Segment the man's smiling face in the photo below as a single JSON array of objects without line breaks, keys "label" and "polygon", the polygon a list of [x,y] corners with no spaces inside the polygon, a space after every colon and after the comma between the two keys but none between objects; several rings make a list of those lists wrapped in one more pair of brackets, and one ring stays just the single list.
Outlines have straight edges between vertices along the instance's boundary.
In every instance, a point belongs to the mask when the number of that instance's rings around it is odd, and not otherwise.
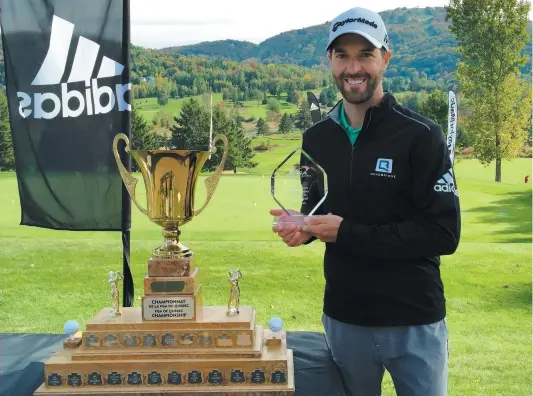
[{"label": "man's smiling face", "polygon": [[337,87],[346,101],[355,104],[361,104],[371,99],[376,89],[381,82],[392,53],[376,48],[367,40],[361,36],[356,34],[347,34],[339,36],[333,44],[331,50],[328,55],[332,68],[332,74]]}]

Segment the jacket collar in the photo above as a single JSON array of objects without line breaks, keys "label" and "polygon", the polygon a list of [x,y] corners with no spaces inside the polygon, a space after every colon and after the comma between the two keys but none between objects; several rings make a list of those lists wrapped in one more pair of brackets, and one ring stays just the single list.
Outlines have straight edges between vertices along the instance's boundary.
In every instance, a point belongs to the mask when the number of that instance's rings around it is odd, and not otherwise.
[{"label": "jacket collar", "polygon": [[[387,114],[389,110],[399,103],[391,93],[386,91],[383,98],[377,105],[370,107],[367,111],[365,115],[365,123],[370,114],[372,114],[372,118],[375,120]],[[342,126],[340,118],[340,111],[342,108],[341,103],[343,99],[342,99],[328,112],[328,116],[336,123],[341,126]]]}]

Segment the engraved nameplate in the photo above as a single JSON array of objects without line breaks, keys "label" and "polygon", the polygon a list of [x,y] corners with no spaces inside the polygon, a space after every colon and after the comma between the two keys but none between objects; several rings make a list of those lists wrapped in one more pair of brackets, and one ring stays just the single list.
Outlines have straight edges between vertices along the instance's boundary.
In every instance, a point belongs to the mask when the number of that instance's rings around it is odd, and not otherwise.
[{"label": "engraved nameplate", "polygon": [[181,374],[175,371],[172,372],[168,374],[167,383],[169,384],[178,385],[182,383],[182,381]]},{"label": "engraved nameplate", "polygon": [[232,370],[231,373],[230,381],[233,383],[242,383],[246,381],[245,373],[240,370]]},{"label": "engraved nameplate", "polygon": [[151,334],[148,334],[143,336],[143,342],[142,340],[143,346],[155,346],[156,344],[156,340],[155,336]]},{"label": "engraved nameplate", "polygon": [[212,346],[212,338],[209,333],[204,333],[200,335],[199,340],[199,345],[207,347]]},{"label": "engraved nameplate", "polygon": [[271,383],[278,384],[283,384],[287,382],[285,373],[284,372],[280,370],[277,370],[273,372],[271,376]]},{"label": "engraved nameplate", "polygon": [[189,345],[194,343],[194,335],[193,335],[189,333],[185,333],[181,336],[180,340],[180,344],[185,345]]},{"label": "engraved nameplate", "polygon": [[128,374],[127,379],[127,384],[132,385],[141,385],[142,383],[142,376],[140,373],[136,372],[131,372],[133,373]]},{"label": "engraved nameplate", "polygon": [[222,384],[223,382],[223,376],[221,371],[216,369],[208,373],[208,383],[215,384]]},{"label": "engraved nameplate", "polygon": [[122,384],[121,374],[116,372],[112,372],[108,374],[108,376],[107,383],[111,385],[118,385]]},{"label": "engraved nameplate", "polygon": [[90,347],[95,347],[99,346],[99,340],[97,336],[93,334],[89,335],[88,335],[85,340],[86,341],[86,345]]},{"label": "engraved nameplate", "polygon": [[158,385],[162,383],[162,381],[161,374],[155,371],[152,371],[152,372],[148,374],[148,378],[147,381],[149,385]]},{"label": "engraved nameplate", "polygon": [[48,386],[61,386],[62,384],[62,376],[56,373],[51,373],[53,374],[48,375],[48,380],[47,382]]},{"label": "engraved nameplate", "polygon": [[132,336],[126,335],[128,336],[124,336],[123,342],[125,346],[129,346],[127,347],[133,346],[137,346],[137,338],[136,336]]},{"label": "engraved nameplate", "polygon": [[150,284],[152,292],[163,293],[181,292],[185,289],[186,283],[185,281],[155,281]]},{"label": "engraved nameplate", "polygon": [[96,372],[92,372],[92,373],[88,375],[88,382],[87,380],[88,385],[102,385],[103,383],[101,374]]},{"label": "engraved nameplate", "polygon": [[193,319],[194,315],[194,297],[186,296],[166,297],[150,296],[146,296],[143,301],[143,316],[144,320],[170,320]]},{"label": "engraved nameplate", "polygon": [[161,345],[166,346],[172,346],[176,345],[175,337],[171,333],[167,333],[163,335],[161,339]]},{"label": "engraved nameplate", "polygon": [[233,346],[233,341],[231,336],[225,333],[224,333],[220,335],[219,336],[216,341],[217,345],[217,346],[224,347],[229,347]]},{"label": "engraved nameplate", "polygon": [[119,345],[117,336],[111,334],[107,334],[104,338],[103,344],[105,345],[103,346],[117,346]]},{"label": "engraved nameplate", "polygon": [[202,373],[195,370],[191,371],[193,372],[188,373],[188,383],[191,384],[200,384],[203,382],[202,379]]},{"label": "engraved nameplate", "polygon": [[263,370],[257,369],[253,371],[251,375],[251,382],[254,383],[264,383],[265,381],[265,374]]},{"label": "engraved nameplate", "polygon": [[81,386],[82,384],[82,376],[76,373],[72,373],[68,375],[67,380],[67,384],[70,386]]}]

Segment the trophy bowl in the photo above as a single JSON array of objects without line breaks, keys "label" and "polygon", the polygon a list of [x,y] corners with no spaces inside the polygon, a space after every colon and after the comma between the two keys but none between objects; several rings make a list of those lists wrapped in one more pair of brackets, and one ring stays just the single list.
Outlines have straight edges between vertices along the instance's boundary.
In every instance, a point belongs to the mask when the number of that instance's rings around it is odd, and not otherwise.
[{"label": "trophy bowl", "polygon": [[[192,255],[190,249],[179,241],[180,227],[190,221],[204,210],[213,195],[223,170],[227,155],[229,143],[225,135],[217,135],[213,140],[212,148],[218,140],[224,142],[224,152],[220,163],[215,171],[205,179],[207,194],[204,204],[198,209],[194,208],[196,185],[202,167],[214,151],[184,150],[132,150],[128,137],[124,134],[120,133],[115,136],[113,143],[113,151],[120,173],[128,192],[138,209],[152,221],[162,227],[164,240],[163,244],[153,251],[153,256],[159,258],[184,258]],[[123,165],[118,151],[118,144],[121,139],[125,141],[125,151],[130,154],[139,166],[144,181],[147,203],[146,208],[141,205],[136,196],[136,185],[138,181]]]}]

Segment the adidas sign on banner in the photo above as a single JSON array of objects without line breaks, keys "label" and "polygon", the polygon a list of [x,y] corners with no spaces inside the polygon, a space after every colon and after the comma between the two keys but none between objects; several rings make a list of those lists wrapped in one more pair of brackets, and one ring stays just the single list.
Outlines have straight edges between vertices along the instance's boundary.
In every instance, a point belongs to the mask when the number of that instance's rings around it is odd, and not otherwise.
[{"label": "adidas sign on banner", "polygon": [[112,151],[113,136],[121,132],[129,135],[131,108],[129,72],[129,21],[125,19],[125,0],[3,0],[0,12],[1,31],[3,38],[7,93],[15,155],[15,162],[22,213],[21,224],[56,229],[79,230],[123,230],[128,225],[124,224],[122,195],[123,185]]},{"label": "adidas sign on banner", "polygon": [[[73,38],[74,24],[54,15],[52,21],[49,47],[45,58],[37,74],[31,84],[33,86],[60,86],[60,97],[53,92],[37,92],[37,87],[34,93],[17,92],[20,101],[19,110],[20,115],[25,118],[32,115],[36,118],[52,119],[59,116],[66,117],[78,117],[83,114],[90,115],[108,113],[116,108],[120,111],[131,111],[131,105],[124,100],[124,94],[131,89],[131,83],[123,84],[105,85],[107,80],[121,75],[125,66],[105,56],[102,57],[96,78],[92,79],[100,47],[98,43],[81,36],[79,37],[72,65],[67,79],[63,82],[70,44]],[[69,83],[85,82],[83,91],[73,89],[69,90]],[[51,110],[46,112],[43,108],[47,100],[51,102]]]}]

